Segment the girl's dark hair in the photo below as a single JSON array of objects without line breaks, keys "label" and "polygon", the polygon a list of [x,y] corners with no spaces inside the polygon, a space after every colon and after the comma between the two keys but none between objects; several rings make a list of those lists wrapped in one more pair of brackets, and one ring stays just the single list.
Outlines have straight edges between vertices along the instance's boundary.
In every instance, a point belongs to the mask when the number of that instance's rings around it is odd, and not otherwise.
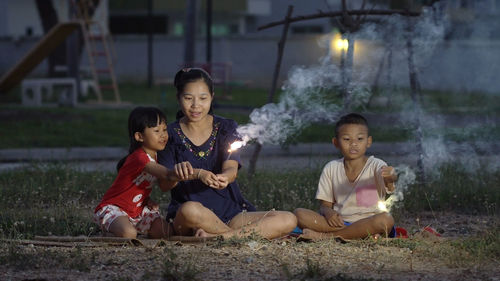
[{"label": "girl's dark hair", "polygon": [[337,122],[335,126],[335,136],[338,137],[340,127],[347,124],[357,124],[366,126],[368,130],[368,123],[366,119],[366,118],[359,114],[355,113],[349,113],[349,114],[342,116]]},{"label": "girl's dark hair", "polygon": [[[207,86],[212,97],[214,94],[214,85],[213,81],[208,72],[200,68],[183,68],[176,73],[174,80],[174,85],[177,89],[176,94],[177,99],[179,100],[181,95],[184,91],[186,84],[202,80]],[[178,111],[175,118],[179,119],[184,116],[183,111]],[[212,107],[210,107],[209,113],[212,113]]]},{"label": "girl's dark hair", "polygon": [[159,109],[155,107],[144,107],[140,106],[133,109],[130,113],[128,119],[128,135],[130,143],[128,153],[128,155],[123,158],[118,162],[117,167],[117,171],[121,168],[125,162],[126,158],[138,148],[142,146],[142,143],[137,141],[135,138],[135,133],[139,132],[143,133],[146,128],[154,127],[163,122],[166,123],[167,121],[166,117],[163,112]]}]

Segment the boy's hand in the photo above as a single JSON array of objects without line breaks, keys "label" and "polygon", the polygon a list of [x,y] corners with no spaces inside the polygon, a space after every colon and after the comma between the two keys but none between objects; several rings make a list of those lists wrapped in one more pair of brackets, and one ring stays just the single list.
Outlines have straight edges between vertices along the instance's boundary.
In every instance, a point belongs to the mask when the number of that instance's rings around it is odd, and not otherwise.
[{"label": "boy's hand", "polygon": [[393,183],[397,180],[397,176],[393,167],[391,166],[385,166],[381,168],[381,175],[383,179],[385,184],[388,185]]},{"label": "boy's hand", "polygon": [[324,216],[327,222],[330,227],[334,227],[338,228],[340,227],[344,227],[344,222],[339,213],[333,210],[334,209],[330,209],[325,212],[324,211]]},{"label": "boy's hand", "polygon": [[178,163],[174,165],[174,170],[177,177],[181,180],[188,180],[190,175],[193,175],[194,171],[193,167],[192,166],[189,161],[183,161],[185,162]]}]

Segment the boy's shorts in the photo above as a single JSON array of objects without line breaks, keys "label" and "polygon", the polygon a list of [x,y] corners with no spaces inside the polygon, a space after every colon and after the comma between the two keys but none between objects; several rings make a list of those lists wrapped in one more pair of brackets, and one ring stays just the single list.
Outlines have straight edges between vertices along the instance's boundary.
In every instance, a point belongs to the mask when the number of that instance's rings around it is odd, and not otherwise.
[{"label": "boy's shorts", "polygon": [[128,214],[119,207],[115,205],[106,205],[96,212],[93,216],[94,222],[100,226],[103,231],[109,232],[109,228],[112,222],[117,218],[121,216],[127,216],[130,222],[140,234],[147,234],[150,228],[152,223],[155,219],[160,218],[161,220],[161,216],[158,210],[152,210],[145,206],[140,216],[135,218],[131,218]]}]

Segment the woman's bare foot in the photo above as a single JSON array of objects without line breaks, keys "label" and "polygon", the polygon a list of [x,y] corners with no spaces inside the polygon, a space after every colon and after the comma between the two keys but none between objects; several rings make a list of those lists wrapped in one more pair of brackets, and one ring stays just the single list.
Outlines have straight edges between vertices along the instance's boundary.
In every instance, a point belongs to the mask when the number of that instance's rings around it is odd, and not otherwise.
[{"label": "woman's bare foot", "polygon": [[204,230],[200,228],[195,231],[195,235],[193,236],[198,237],[212,237],[217,236],[216,234],[212,234],[207,232]]}]

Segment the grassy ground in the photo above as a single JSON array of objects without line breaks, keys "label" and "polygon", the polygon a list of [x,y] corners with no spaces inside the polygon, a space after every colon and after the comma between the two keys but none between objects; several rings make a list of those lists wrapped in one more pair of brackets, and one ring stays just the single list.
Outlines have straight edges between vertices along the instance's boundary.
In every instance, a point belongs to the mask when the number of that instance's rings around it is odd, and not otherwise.
[{"label": "grassy ground", "polygon": [[[91,219],[91,213],[114,178],[114,173],[73,171],[61,164],[47,166],[35,165],[27,169],[2,173],[0,180],[0,271],[7,280],[22,280],[36,276],[44,280],[76,279],[83,280],[278,280],[407,280],[493,280],[497,276],[500,251],[500,231],[498,218],[500,199],[499,185],[500,175],[498,171],[471,175],[463,167],[451,166],[443,167],[441,178],[427,184],[411,186],[405,193],[406,200],[396,206],[392,211],[398,225],[407,228],[412,238],[383,241],[365,240],[341,244],[331,241],[315,243],[298,243],[294,240],[276,240],[270,242],[257,238],[230,240],[198,245],[187,245],[168,243],[164,246],[153,248],[109,247],[52,247],[26,246],[6,242],[1,239],[30,239],[37,235],[79,236],[99,234]],[[259,172],[252,178],[243,173],[239,175],[239,183],[245,196],[261,210],[292,210],[297,207],[317,208],[314,196],[320,170],[302,170],[304,171]],[[431,225],[449,239],[426,238],[416,231],[426,225]],[[161,204],[163,211],[169,201],[169,195],[155,188],[151,196]]]},{"label": "grassy ground", "polygon": [[[114,179],[114,173],[73,171],[63,165],[51,165],[47,166],[33,165],[33,167],[17,171],[3,172],[0,181],[0,236],[10,238],[29,238],[35,235],[88,235],[97,232],[90,218],[92,211]],[[497,216],[500,211],[500,172],[482,172],[472,175],[462,167],[454,166],[443,166],[440,178],[423,185],[410,186],[404,193],[406,200],[396,205],[392,212],[397,219],[409,213],[416,213],[428,211],[439,212],[450,212],[475,215],[484,215]],[[260,210],[276,209],[293,211],[297,206],[316,210],[315,193],[321,169],[282,172],[281,173],[261,171],[252,178],[242,172],[239,176],[239,182],[245,196]],[[169,201],[169,193],[163,193],[155,189],[151,197],[165,206]]]}]

